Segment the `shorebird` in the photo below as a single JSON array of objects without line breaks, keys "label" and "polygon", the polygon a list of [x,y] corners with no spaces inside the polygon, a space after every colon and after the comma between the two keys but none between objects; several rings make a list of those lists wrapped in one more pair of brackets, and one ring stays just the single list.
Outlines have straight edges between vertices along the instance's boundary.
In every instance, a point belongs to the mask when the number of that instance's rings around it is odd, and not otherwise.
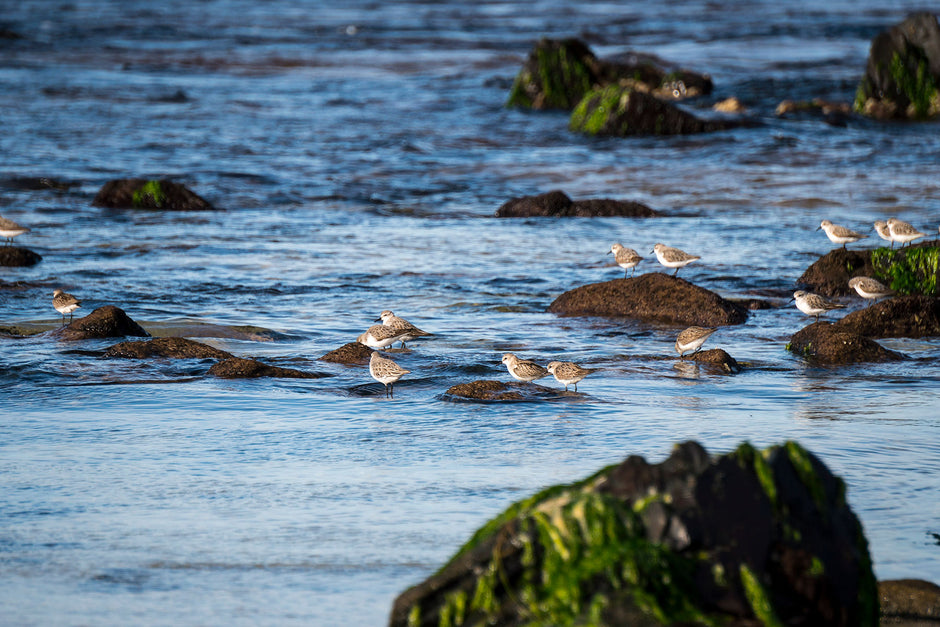
[{"label": "shorebird", "polygon": [[30,232],[31,228],[24,227],[13,221],[0,216],[0,236],[6,239],[8,245],[12,245],[13,238],[24,233]]},{"label": "shorebird", "polygon": [[699,351],[701,347],[711,334],[715,332],[718,328],[706,328],[698,326],[692,326],[682,331],[678,336],[675,343],[675,348],[681,357],[688,351],[695,353]]},{"label": "shorebird", "polygon": [[889,288],[873,278],[860,276],[850,279],[848,283],[849,287],[854,289],[862,298],[870,300],[869,306],[879,298],[890,296],[896,293]]},{"label": "shorebird", "polygon": [[887,226],[893,240],[901,243],[902,247],[907,244],[916,239],[926,236],[926,233],[921,232],[910,224],[893,217],[887,220]]},{"label": "shorebird", "polygon": [[668,268],[675,268],[674,276],[677,276],[678,270],[693,261],[700,259],[702,257],[689,254],[677,248],[670,247],[657,242],[651,252],[655,252],[659,263]]},{"label": "shorebird", "polygon": [[539,379],[548,375],[548,370],[532,361],[519,359],[516,355],[509,353],[503,355],[502,359],[502,363],[506,364],[508,370],[512,377],[520,381],[529,382]]},{"label": "shorebird", "polygon": [[383,325],[395,330],[406,332],[406,334],[400,337],[401,344],[401,348],[405,348],[405,342],[419,337],[432,335],[431,333],[425,332],[406,320],[394,315],[392,311],[388,310],[383,310],[376,322],[380,321]]},{"label": "shorebird", "polygon": [[843,245],[844,250],[847,243],[855,242],[863,238],[867,238],[867,235],[862,234],[842,226],[836,225],[828,220],[823,220],[817,230],[823,229],[829,240],[834,243]]},{"label": "shorebird", "polygon": [[615,263],[625,270],[624,278],[627,278],[627,269],[633,269],[634,275],[636,266],[643,258],[634,249],[623,247],[620,243],[616,243],[611,246],[609,254],[613,253],[615,256]]},{"label": "shorebird", "polygon": [[880,220],[874,221],[874,228],[877,233],[881,239],[885,240],[890,242],[890,247],[893,248],[894,239],[893,238],[888,227],[887,222]]},{"label": "shorebird", "polygon": [[402,368],[390,359],[380,356],[378,352],[374,351],[371,356],[369,365],[370,375],[376,380],[385,385],[386,393],[386,398],[393,397],[393,384],[399,380],[405,374],[411,372]]},{"label": "shorebird", "polygon": [[821,314],[834,309],[845,308],[845,305],[834,303],[817,294],[800,290],[793,293],[791,301],[795,301],[796,307],[805,314],[815,316],[817,323]]},{"label": "shorebird", "polygon": [[63,316],[62,321],[65,326],[65,314],[69,315],[69,322],[71,322],[74,310],[80,307],[81,302],[72,295],[64,292],[60,289],[55,289],[53,295],[53,307]]},{"label": "shorebird", "polygon": [[358,342],[370,347],[382,349],[390,346],[404,337],[407,336],[407,332],[380,324],[376,324],[371,326],[362,334],[357,339]]},{"label": "shorebird", "polygon": [[572,362],[565,362],[553,361],[548,363],[546,368],[554,377],[559,382],[565,385],[566,392],[569,384],[573,384],[575,393],[577,390],[577,384],[589,374],[601,370],[598,368],[584,368]]}]

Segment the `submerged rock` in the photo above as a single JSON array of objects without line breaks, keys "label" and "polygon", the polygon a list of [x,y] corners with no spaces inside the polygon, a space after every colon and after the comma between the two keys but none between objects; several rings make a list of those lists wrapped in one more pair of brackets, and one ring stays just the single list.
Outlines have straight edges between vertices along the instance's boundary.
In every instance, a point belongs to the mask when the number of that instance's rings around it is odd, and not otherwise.
[{"label": "submerged rock", "polygon": [[854,106],[855,110],[868,116],[880,119],[922,119],[937,116],[940,112],[940,26],[935,15],[928,13],[919,13],[910,16],[902,22],[879,34],[872,41],[865,75],[858,87]]},{"label": "submerged rock", "polygon": [[579,201],[574,201],[559,189],[542,194],[511,199],[498,208],[495,217],[611,217],[615,216],[630,217],[654,217],[660,214],[642,203],[610,199],[590,199]]},{"label": "submerged rock", "polygon": [[314,379],[329,376],[323,373],[309,372],[269,365],[256,360],[236,357],[229,357],[214,364],[208,372],[209,375],[227,379],[242,378],[258,378],[262,377]]},{"label": "submerged rock", "polygon": [[149,337],[149,333],[142,328],[121,309],[112,305],[107,305],[96,309],[83,318],[76,319],[66,326],[51,332],[56,336],[64,340],[80,340],[128,336]]},{"label": "submerged rock", "polygon": [[232,357],[231,353],[189,339],[178,337],[163,337],[145,341],[127,341],[112,346],[105,352],[104,356],[110,358],[145,359],[155,357],[159,357],[175,359],[213,359],[220,360]]},{"label": "submerged rock", "polygon": [[0,266],[11,267],[24,267],[36,265],[42,259],[41,255],[29,249],[17,246],[7,245],[0,245]]},{"label": "submerged rock", "polygon": [[350,342],[320,357],[320,360],[334,363],[351,364],[356,365],[369,363],[373,349],[358,342]]},{"label": "submerged rock", "polygon": [[99,191],[93,202],[93,206],[121,209],[155,209],[181,211],[198,211],[215,209],[210,203],[181,184],[165,180],[151,180],[134,178],[108,181]]},{"label": "submerged rock", "polygon": [[679,358],[705,364],[714,365],[729,373],[736,373],[740,372],[741,368],[737,361],[723,349],[718,348],[714,349],[703,350]]},{"label": "submerged rock", "polygon": [[915,338],[940,336],[940,299],[917,295],[891,298],[848,314],[833,325],[835,328],[868,337],[878,338],[895,337]]},{"label": "submerged rock", "polygon": [[905,356],[883,347],[873,340],[832,323],[821,321],[813,323],[794,334],[787,346],[787,350],[817,363],[833,365],[863,362],[882,362],[903,360]]},{"label": "submerged rock", "polygon": [[557,397],[563,393],[558,390],[533,383],[529,383],[514,381],[507,382],[491,380],[480,380],[472,382],[457,384],[449,388],[445,393],[445,397],[451,400],[500,401],[531,401]]},{"label": "submerged rock", "polygon": [[620,279],[578,287],[562,294],[548,307],[549,312],[567,316],[592,316],[621,317],[708,327],[741,324],[745,322],[748,316],[747,309],[683,279],[662,273],[652,272],[634,278]]},{"label": "submerged rock", "polygon": [[845,500],[845,486],[816,457],[792,441],[760,451],[745,443],[729,454],[711,458],[699,444],[690,442],[677,446],[667,461],[652,465],[635,455],[577,483],[548,488],[515,504],[482,527],[440,571],[395,599],[389,622],[392,627],[442,625],[671,625],[675,624],[876,626],[878,622],[877,590],[863,528]]}]

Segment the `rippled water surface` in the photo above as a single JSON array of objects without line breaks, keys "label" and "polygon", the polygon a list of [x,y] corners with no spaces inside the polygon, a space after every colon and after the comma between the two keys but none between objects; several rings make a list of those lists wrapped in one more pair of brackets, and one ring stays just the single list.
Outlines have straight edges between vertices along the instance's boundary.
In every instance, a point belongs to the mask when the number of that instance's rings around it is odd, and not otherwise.
[{"label": "rippled water surface", "polygon": [[[60,286],[84,300],[80,313],[115,303],[155,335],[188,335],[242,356],[333,375],[319,380],[222,380],[204,376],[210,362],[115,361],[98,356],[113,340],[65,343],[44,335],[0,340],[0,603],[8,624],[383,624],[395,594],[433,572],[476,528],[508,504],[546,485],[578,479],[631,453],[661,461],[676,441],[695,439],[722,453],[746,439],[762,446],[796,438],[848,481],[850,502],[865,526],[879,578],[919,577],[939,582],[940,339],[883,341],[912,358],[900,364],[823,368],[809,366],[783,349],[807,319],[785,302],[803,269],[832,246],[815,228],[823,217],[863,230],[877,218],[896,214],[931,232],[940,224],[940,126],[883,124],[854,119],[834,127],[815,117],[776,118],[773,109],[784,98],[852,100],[873,36],[921,5],[913,3],[760,3],[470,2],[2,2],[0,46],[0,213],[34,229],[16,241],[44,256],[33,268],[2,268],[0,296],[0,326],[49,331],[59,325],[50,292]],[[703,137],[591,139],[568,132],[566,115],[505,109],[510,84],[532,44],[541,36],[580,36],[602,57],[636,49],[712,75],[717,90],[693,109],[736,94],[760,125]],[[723,347],[747,367],[730,377],[677,362],[672,345],[679,328],[620,320],[559,318],[544,311],[556,296],[575,286],[620,276],[605,254],[615,240],[642,251],[641,273],[662,270],[647,252],[660,240],[702,256],[681,276],[726,296],[763,298],[775,305],[715,334],[707,346]],[[521,404],[454,403],[441,396],[451,384],[483,378],[509,379],[498,358],[508,350],[542,361],[561,357],[604,369],[581,383],[581,395]],[[361,333],[386,308],[435,334],[392,356],[410,371],[389,401],[365,369],[315,361]],[[573,198],[610,197],[642,201],[667,215],[656,219],[495,220],[491,214],[508,198],[562,188]],[[90,205],[104,181],[126,177],[168,177],[188,185],[222,211],[181,213],[113,211]]]}]

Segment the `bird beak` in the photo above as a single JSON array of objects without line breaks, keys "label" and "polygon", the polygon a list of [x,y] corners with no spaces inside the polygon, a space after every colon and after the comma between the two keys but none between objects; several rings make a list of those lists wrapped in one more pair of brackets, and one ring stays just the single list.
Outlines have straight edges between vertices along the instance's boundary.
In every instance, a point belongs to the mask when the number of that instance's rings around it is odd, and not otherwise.
[{"label": "bird beak", "polygon": [[822,227],[820,226],[818,227],[816,228],[818,229],[814,229],[817,231],[821,229]]},{"label": "bird beak", "polygon": [[607,254],[611,254],[613,253],[612,249],[610,252],[609,250]]},{"label": "bird beak", "polygon": [[795,300],[795,298],[791,297],[787,302],[787,303],[794,302]]},{"label": "bird beak", "polygon": [[380,318],[382,317],[378,318],[375,320],[373,321],[375,322],[379,322],[383,319]]}]

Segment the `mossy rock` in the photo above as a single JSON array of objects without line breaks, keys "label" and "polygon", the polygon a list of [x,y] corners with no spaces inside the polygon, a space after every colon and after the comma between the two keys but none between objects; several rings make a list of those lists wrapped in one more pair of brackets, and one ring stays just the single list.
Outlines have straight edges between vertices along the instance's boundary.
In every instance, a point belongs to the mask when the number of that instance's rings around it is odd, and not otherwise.
[{"label": "mossy rock", "polygon": [[705,120],[647,93],[631,88],[615,84],[594,89],[587,93],[574,109],[569,122],[569,127],[572,131],[593,135],[616,136],[651,135],[679,135],[718,131],[734,127],[737,123],[727,120]]},{"label": "mossy rock", "polygon": [[570,111],[596,83],[599,77],[600,63],[585,43],[573,38],[558,40],[543,38],[533,48],[512,86],[507,106],[537,109],[557,109]]},{"label": "mossy rock", "polygon": [[938,279],[940,279],[940,240],[897,249],[882,247],[871,252],[871,264],[874,270],[873,276],[881,280],[897,293],[903,295],[917,294],[935,297],[938,293]]},{"label": "mossy rock", "polygon": [[760,451],[745,443],[730,453],[712,459],[698,443],[688,442],[676,447],[668,459],[654,466],[634,455],[577,483],[549,488],[514,504],[482,527],[436,574],[397,597],[390,616],[391,627],[415,627],[498,624],[502,626],[533,625],[779,625],[792,624],[872,627],[878,624],[878,592],[862,527],[845,500],[845,486],[816,457],[792,441]]},{"label": "mossy rock", "polygon": [[213,210],[214,208],[210,203],[182,184],[166,180],[143,179],[133,178],[108,181],[99,191],[93,201],[94,206],[119,209],[139,209],[185,211]]},{"label": "mossy rock", "polygon": [[848,286],[849,280],[857,276],[864,276],[875,277],[875,270],[872,263],[870,250],[847,249],[839,247],[822,256],[807,268],[796,282],[801,285],[818,294],[829,297],[855,294],[855,290]]},{"label": "mossy rock", "polygon": [[854,106],[855,110],[867,116],[882,119],[924,119],[940,116],[940,27],[936,15],[929,13],[918,13],[876,36],[872,42],[865,75],[858,87]]}]

